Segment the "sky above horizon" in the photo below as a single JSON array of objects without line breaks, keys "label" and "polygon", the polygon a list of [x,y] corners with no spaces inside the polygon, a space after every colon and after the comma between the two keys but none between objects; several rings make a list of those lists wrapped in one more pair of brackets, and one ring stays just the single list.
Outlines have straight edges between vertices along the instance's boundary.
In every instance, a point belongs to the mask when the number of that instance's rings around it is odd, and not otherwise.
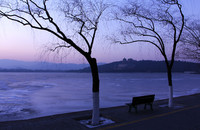
[{"label": "sky above horizon", "polygon": [[[82,56],[72,49],[64,50],[63,54],[59,55],[55,54],[50,54],[47,50],[47,45],[53,42],[57,42],[56,38],[46,32],[34,30],[28,27],[25,27],[17,23],[12,22],[2,17],[0,20],[0,59],[12,59],[26,61],[48,61],[52,62],[75,63],[88,63]],[[145,46],[141,44],[137,44],[135,45],[131,44],[127,45],[121,45],[112,43],[106,40],[97,38],[94,47],[92,55],[97,58],[97,62],[107,62],[105,63],[121,60],[125,57],[126,58],[131,58],[137,60],[164,60],[160,54],[156,48],[152,47]],[[196,17],[194,18],[200,19],[200,7],[199,9],[200,1],[198,0],[184,0],[180,2],[182,2],[183,6],[183,11],[186,16]],[[106,32],[109,31],[109,25],[104,25],[102,30]]]}]

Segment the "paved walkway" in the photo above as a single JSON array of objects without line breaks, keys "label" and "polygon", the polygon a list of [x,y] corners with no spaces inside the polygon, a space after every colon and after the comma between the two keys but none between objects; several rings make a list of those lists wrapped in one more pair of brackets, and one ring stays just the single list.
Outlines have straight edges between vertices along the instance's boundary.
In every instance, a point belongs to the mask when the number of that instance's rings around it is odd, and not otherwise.
[{"label": "paved walkway", "polygon": [[[99,127],[92,129],[107,130],[111,129],[120,130],[125,130],[123,129],[132,130],[130,129],[139,130],[170,130],[200,130],[200,94],[196,94],[194,95],[186,96],[175,98],[174,102],[175,107],[169,109],[167,106],[167,100],[156,101],[153,106],[155,111],[151,111],[147,106],[147,110],[143,110],[143,105],[138,109],[138,113],[134,113],[134,108],[130,114],[128,111],[128,107],[124,106],[109,108],[105,108],[100,110],[102,116],[111,119],[116,123],[108,125]],[[90,118],[91,111],[82,111],[84,112],[79,112],[63,114],[33,119],[28,120],[20,121],[0,122],[0,130],[40,130],[86,130],[91,129],[79,123],[78,119],[79,120],[83,119]]]}]

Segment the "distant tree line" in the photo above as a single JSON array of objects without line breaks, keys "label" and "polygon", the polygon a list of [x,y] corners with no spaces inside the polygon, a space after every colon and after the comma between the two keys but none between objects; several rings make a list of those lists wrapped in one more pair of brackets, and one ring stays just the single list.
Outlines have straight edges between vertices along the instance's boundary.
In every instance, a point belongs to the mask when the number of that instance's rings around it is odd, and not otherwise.
[{"label": "distant tree line", "polygon": [[[104,73],[125,73],[142,72],[153,72],[151,73],[158,72],[166,72],[167,70],[165,66],[165,61],[154,61],[146,60],[140,61],[130,60],[131,59],[124,61],[118,61],[102,65],[98,66],[99,72]],[[184,73],[182,72],[195,73],[200,73],[200,65],[199,63],[195,63],[182,61],[175,61],[174,64],[174,68],[173,66],[172,72],[179,72]],[[86,67],[88,68],[85,68],[77,71],[84,72],[90,72],[90,68]]]}]

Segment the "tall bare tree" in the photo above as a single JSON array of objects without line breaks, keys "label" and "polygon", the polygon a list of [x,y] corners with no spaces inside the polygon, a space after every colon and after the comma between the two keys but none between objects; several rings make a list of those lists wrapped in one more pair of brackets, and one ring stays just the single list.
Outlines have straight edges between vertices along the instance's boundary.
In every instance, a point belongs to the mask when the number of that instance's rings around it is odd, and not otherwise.
[{"label": "tall bare tree", "polygon": [[[1,0],[0,14],[10,20],[16,22],[25,26],[28,26],[34,29],[39,30],[45,31],[52,34],[62,41],[59,43],[50,50],[54,51],[63,48],[73,48],[86,58],[91,68],[93,83],[92,91],[93,93],[93,103],[92,124],[94,125],[99,124],[99,77],[96,58],[92,57],[92,50],[94,45],[99,23],[101,17],[107,6],[106,4],[99,0],[98,1],[94,0],[66,0],[68,1],[63,0],[59,1],[39,0],[8,0],[10,1],[5,0]],[[64,19],[59,20],[54,17],[58,16]],[[64,22],[66,26],[62,26]]]},{"label": "tall bare tree", "polygon": [[178,58],[181,58],[195,61],[199,62],[200,60],[200,22],[197,20],[192,20],[194,21],[188,20],[186,23],[185,28],[183,32],[183,37],[181,37],[181,42],[183,43],[180,47],[179,45],[179,49],[177,53],[178,54]]},{"label": "tall bare tree", "polygon": [[122,44],[139,43],[137,42],[151,44],[157,48],[162,55],[165,61],[167,69],[168,83],[170,93],[169,94],[169,102],[168,106],[171,107],[173,106],[173,96],[172,73],[172,69],[174,62],[175,55],[177,44],[179,43],[184,26],[185,21],[184,19],[184,15],[182,11],[182,6],[178,0],[158,0],[144,1],[140,1],[140,3],[130,0],[126,6],[120,9],[121,14],[116,14],[116,18],[123,23],[124,28],[121,32],[122,37],[123,35],[123,40],[119,39],[119,38],[114,41]]}]

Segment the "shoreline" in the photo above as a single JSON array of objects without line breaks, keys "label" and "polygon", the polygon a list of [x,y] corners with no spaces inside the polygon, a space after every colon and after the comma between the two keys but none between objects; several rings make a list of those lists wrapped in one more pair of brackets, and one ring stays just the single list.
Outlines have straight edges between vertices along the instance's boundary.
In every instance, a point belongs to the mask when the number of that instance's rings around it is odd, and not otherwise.
[{"label": "shoreline", "polygon": [[[53,119],[60,118],[73,119],[78,120],[88,118],[92,115],[92,110],[86,110],[82,111],[73,112],[58,114],[46,116],[39,117],[27,119],[17,120],[5,121],[1,121],[0,123],[0,127],[3,124],[10,124],[14,123],[14,124],[22,122],[30,122],[41,121],[48,120],[46,121]],[[199,96],[200,96],[200,93],[195,93],[195,94],[179,96],[180,97],[174,97],[174,105],[176,105],[176,100],[180,100],[179,101],[183,99],[184,98]],[[117,109],[126,107],[128,111],[128,107],[125,105],[121,105],[123,106],[116,106],[112,107],[100,108],[100,114],[102,110],[103,111],[104,111],[112,109]],[[155,100],[154,102],[154,105],[159,104],[164,104],[162,103],[166,104],[168,103],[168,99],[163,99],[159,100]]]},{"label": "shoreline", "polygon": [[[144,110],[144,106],[138,107],[138,113],[135,113],[133,109],[132,112],[128,112],[128,107],[124,105],[124,106],[111,107],[107,108],[100,108],[100,116],[114,121],[114,123],[103,126],[99,126],[93,129],[113,129],[117,130],[126,129],[137,129],[142,130],[151,129],[158,130],[163,129],[161,130],[178,129],[200,129],[199,119],[200,115],[200,106],[199,102],[200,98],[200,93],[190,95],[178,97],[174,98],[174,103],[175,107],[171,108],[165,107],[167,106],[162,107],[160,106],[168,104],[167,99],[159,100],[155,101],[153,105],[153,111],[147,107],[147,110]],[[59,114],[55,115],[36,118],[24,120],[20,120],[0,122],[0,130],[22,130],[20,129],[27,130],[57,130],[55,129],[62,130],[70,129],[77,130],[92,130],[79,122],[80,120],[91,119],[92,110],[86,110],[88,111],[83,111],[68,113]]]}]

